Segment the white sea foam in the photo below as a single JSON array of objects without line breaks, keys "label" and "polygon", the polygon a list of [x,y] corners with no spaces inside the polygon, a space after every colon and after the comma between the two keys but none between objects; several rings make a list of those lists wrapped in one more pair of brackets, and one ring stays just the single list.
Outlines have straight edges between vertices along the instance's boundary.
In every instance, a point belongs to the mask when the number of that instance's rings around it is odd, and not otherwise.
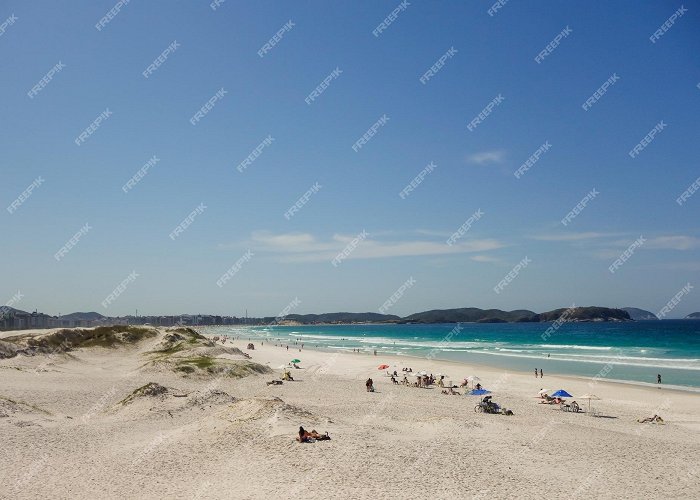
[{"label": "white sea foam", "polygon": [[608,351],[614,349],[614,347],[608,346],[591,346],[575,345],[553,344],[541,344],[536,346],[540,348],[559,349],[571,349],[594,350],[604,350]]},{"label": "white sea foam", "polygon": [[[569,354],[567,355],[556,355],[548,359],[559,361],[590,363],[601,365],[605,364],[643,367],[678,369],[700,371],[700,364],[698,359],[673,358],[674,359],[664,358],[622,357],[602,357]],[[476,353],[511,357],[543,360],[542,353],[523,354],[507,353],[500,351],[492,351],[485,350],[481,351],[471,351]]]}]

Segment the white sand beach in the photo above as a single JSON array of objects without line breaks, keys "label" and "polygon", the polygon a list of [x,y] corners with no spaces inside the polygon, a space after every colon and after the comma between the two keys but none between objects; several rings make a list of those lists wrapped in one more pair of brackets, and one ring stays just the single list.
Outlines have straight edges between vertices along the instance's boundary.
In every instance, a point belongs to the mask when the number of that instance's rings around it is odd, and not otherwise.
[{"label": "white sand beach", "polygon": [[[202,363],[203,357],[237,366],[248,362],[230,346],[249,353],[253,362],[272,368],[271,373],[253,373],[242,378],[207,374],[206,370],[173,371],[166,354],[146,354],[163,348],[165,329],[139,342],[114,348],[94,347],[74,349],[69,352],[0,359],[0,497],[9,499],[52,498],[305,498],[420,498],[697,498],[700,481],[700,394],[600,381],[591,387],[587,380],[549,375],[537,380],[534,375],[425,359],[325,352],[255,343],[255,350],[246,350],[247,338],[221,348],[198,341],[197,350],[178,360],[179,365]],[[493,391],[493,400],[514,412],[513,416],[477,413],[473,410],[480,397],[443,395],[439,388],[417,388],[395,385],[377,366],[384,362],[400,373],[402,367],[444,374],[457,385],[467,375],[477,375],[484,386]],[[592,402],[600,417],[560,411],[557,406],[538,404],[539,389],[565,389],[575,397],[590,392],[602,399]],[[330,434],[331,440],[300,444],[294,440],[299,426]],[[295,381],[269,386],[265,382],[281,377],[279,367],[294,358],[299,358],[301,369],[291,369]],[[124,401],[134,390],[150,383],[159,384],[153,395],[137,394]],[[636,419],[661,414],[666,424],[639,424]],[[365,379],[374,379],[376,393],[366,392]],[[3,332],[0,340],[27,332]],[[589,402],[578,400],[586,410]]]}]

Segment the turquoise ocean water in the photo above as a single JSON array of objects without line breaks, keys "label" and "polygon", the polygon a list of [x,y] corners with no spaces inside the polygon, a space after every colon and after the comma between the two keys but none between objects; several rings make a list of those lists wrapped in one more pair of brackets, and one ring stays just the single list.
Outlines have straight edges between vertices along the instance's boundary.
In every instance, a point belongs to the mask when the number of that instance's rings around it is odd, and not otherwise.
[{"label": "turquoise ocean water", "polygon": [[700,390],[700,320],[665,320],[622,323],[565,323],[555,329],[551,323],[481,324],[471,323],[420,325],[344,325],[207,327],[202,330],[209,333],[255,339],[280,339],[285,343],[303,342],[306,346],[330,351],[359,349],[369,353],[377,349],[379,356],[383,353],[422,358],[429,356],[438,359],[490,365],[510,370],[527,371],[542,368],[545,374],[552,373],[590,377],[603,376],[607,379],[641,383],[655,384],[658,373],[665,384]]}]

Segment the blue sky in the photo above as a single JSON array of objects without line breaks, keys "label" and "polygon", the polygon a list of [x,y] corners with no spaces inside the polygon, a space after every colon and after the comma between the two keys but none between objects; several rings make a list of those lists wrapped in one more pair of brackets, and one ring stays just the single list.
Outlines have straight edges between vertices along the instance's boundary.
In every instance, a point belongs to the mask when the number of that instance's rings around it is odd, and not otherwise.
[{"label": "blue sky", "polygon": [[[223,2],[214,9],[206,2],[129,2],[99,30],[94,27],[118,2],[2,2],[0,23],[15,16],[1,34],[0,185],[3,271],[0,304],[21,292],[16,308],[52,313],[92,309],[108,315],[198,313],[274,315],[298,297],[294,312],[375,311],[410,277],[416,281],[387,312],[401,315],[434,308],[467,307],[545,310],[572,305],[637,306],[657,312],[687,284],[696,285],[700,276],[700,193],[679,204],[675,200],[700,177],[700,8],[697,3],[638,3],[508,2],[491,17],[491,0],[463,2],[374,1]],[[700,308],[700,291],[690,290],[668,317],[681,317]],[[445,242],[478,208],[484,213],[453,246]],[[546,141],[552,146],[520,179],[513,174]],[[126,194],[121,188],[154,155],[160,160]],[[235,168],[269,135],[274,139],[242,173]],[[612,274],[608,267],[642,235],[645,242]],[[634,159],[628,154],[660,121],[666,125]],[[168,236],[200,203],[206,207],[174,241]],[[431,161],[437,166],[406,197],[398,195]],[[106,109],[112,114],[78,146],[75,139]],[[560,222],[592,189],[599,193],[565,226]],[[472,130],[466,126],[498,95],[504,100]],[[619,78],[587,111],[581,107],[613,74]],[[653,44],[649,39],[683,4],[687,10]],[[384,115],[389,120],[356,152],[352,146]],[[368,233],[336,267],[330,263],[362,230]],[[194,126],[190,120],[221,88],[226,92]],[[340,72],[310,105],[304,100],[336,68]],[[526,256],[531,262],[497,293],[493,290]],[[138,274],[105,309],[101,302],[134,271]],[[570,33],[539,63],[534,59],[568,26]],[[175,41],[178,47],[146,78],[142,73]],[[451,47],[455,51],[424,85],[420,79]],[[290,20],[293,24],[261,58],[257,52]],[[6,210],[37,177],[44,180],[15,209]],[[58,62],[64,65],[31,99],[28,94]],[[283,216],[313,185],[319,185],[291,218]],[[398,15],[378,37],[372,31],[398,7]],[[89,229],[72,244],[67,242],[88,223]],[[54,256],[65,244],[72,248],[58,261]],[[234,267],[223,287],[216,282]]]}]

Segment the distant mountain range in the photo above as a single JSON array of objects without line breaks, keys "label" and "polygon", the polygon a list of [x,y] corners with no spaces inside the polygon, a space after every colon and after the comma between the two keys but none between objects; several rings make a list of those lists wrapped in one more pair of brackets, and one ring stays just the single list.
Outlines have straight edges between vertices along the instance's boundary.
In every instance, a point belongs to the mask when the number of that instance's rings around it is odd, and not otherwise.
[{"label": "distant mountain range", "polygon": [[485,310],[476,308],[466,308],[428,311],[407,316],[398,322],[405,323],[441,323],[464,322],[496,323],[515,322],[545,322],[561,320],[570,322],[593,321],[630,321],[631,319],[628,313],[620,309],[614,309],[602,307],[575,307],[573,308],[563,308],[541,313],[525,310],[504,311],[496,309]]},{"label": "distant mountain range", "polygon": [[[283,318],[283,322],[291,322],[303,324],[326,323],[388,323],[411,324],[454,323],[500,323],[556,321],[560,319],[573,322],[580,321],[631,321],[630,314],[620,309],[613,309],[601,307],[577,307],[569,309],[563,308],[541,313],[536,313],[529,310],[521,310],[505,311],[497,309],[461,308],[438,310],[431,310],[413,314],[402,318],[394,315],[386,315],[374,313],[333,313],[300,315],[292,314]],[[262,318],[262,323],[268,323],[275,318]]]},{"label": "distant mountain range", "polygon": [[465,322],[526,322],[535,321],[536,313],[528,310],[522,310],[506,311],[495,309],[491,309],[485,310],[477,308],[456,308],[458,309],[432,310],[413,314],[401,319],[399,322],[404,323],[442,323]]},{"label": "distant mountain range", "polygon": [[[271,317],[255,318],[239,318],[228,316],[201,315],[143,316],[108,317],[96,312],[75,312],[55,318],[55,326],[66,326],[67,323],[83,326],[118,323],[163,325],[178,324],[309,324],[336,323],[384,323],[407,324],[456,323],[501,323],[565,321],[570,322],[593,322],[659,320],[654,313],[639,308],[629,307],[619,309],[593,306],[562,308],[539,313],[528,310],[520,310],[506,311],[498,309],[463,308],[429,310],[402,317],[394,315],[369,312],[359,313],[344,312],[313,314],[290,314],[280,318]],[[7,306],[0,306],[0,319],[18,315],[35,315]],[[689,315],[684,319],[700,319],[700,311]],[[168,322],[161,322],[161,318],[169,318]]]},{"label": "distant mountain range", "polygon": [[631,307],[626,307],[621,309],[625,311],[630,315],[631,319],[636,321],[645,320],[658,320],[659,318],[652,312],[637,308]]}]

